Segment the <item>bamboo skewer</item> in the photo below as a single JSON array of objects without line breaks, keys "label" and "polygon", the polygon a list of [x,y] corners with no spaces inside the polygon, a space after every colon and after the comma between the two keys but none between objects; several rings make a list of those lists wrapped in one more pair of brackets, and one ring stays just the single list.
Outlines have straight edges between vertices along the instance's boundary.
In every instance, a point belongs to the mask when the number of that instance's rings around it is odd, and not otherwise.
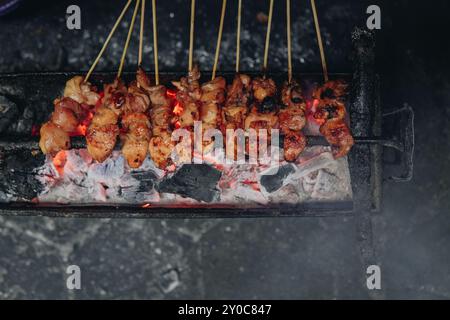
[{"label": "bamboo skewer", "polygon": [[153,27],[153,34],[154,50],[155,80],[155,84],[159,86],[159,75],[158,54],[158,46],[157,29],[157,25],[156,4],[156,0],[152,0],[152,7]]},{"label": "bamboo skewer", "polygon": [[240,65],[240,45],[241,25],[241,18],[242,4],[242,0],[238,0],[238,5],[237,24],[237,30],[236,57],[236,73],[239,73]]},{"label": "bamboo skewer", "polygon": [[127,37],[125,44],[123,53],[121,59],[119,69],[117,74],[117,78],[120,78],[122,73],[126,55],[131,37],[134,28],[134,24],[135,20],[138,10],[140,2],[140,0],[136,0],[136,3],[132,18]]},{"label": "bamboo skewer", "polygon": [[324,81],[327,82],[329,81],[327,66],[324,50],[321,34],[320,28],[317,11],[316,7],[315,0],[311,0],[311,4],[313,13],[314,20],[316,32],[318,42],[320,53],[322,65],[324,76]]},{"label": "bamboo skewer", "polygon": [[218,64],[219,57],[221,44],[224,20],[226,10],[227,0],[222,0],[222,8],[218,36],[216,47],[215,58],[212,74],[212,80],[214,80],[216,76],[216,72]]},{"label": "bamboo skewer", "polygon": [[268,60],[268,55],[270,39],[271,27],[273,14],[273,10],[274,0],[270,0],[270,4],[268,20],[268,24],[266,36],[265,47],[264,58],[263,67],[263,71],[265,74],[267,70]]},{"label": "bamboo skewer", "polygon": [[138,66],[140,67],[142,63],[143,55],[143,45],[144,31],[145,11],[146,0],[142,0],[141,5],[140,29],[139,44],[139,49]]},{"label": "bamboo skewer", "polygon": [[292,79],[292,56],[291,35],[291,11],[290,0],[286,0],[286,4],[287,24],[287,41],[288,61],[288,80],[289,84],[291,83]]},{"label": "bamboo skewer", "polygon": [[133,0],[128,0],[120,15],[116,21],[107,38],[104,43],[102,48],[93,63],[85,77],[84,82],[86,83],[97,65],[108,45],[111,39],[124,16],[128,9],[132,1]]},{"label": "bamboo skewer", "polygon": [[191,9],[190,28],[190,35],[189,54],[189,71],[192,71],[193,65],[193,55],[194,37],[195,17],[195,4],[196,0],[191,0]]}]

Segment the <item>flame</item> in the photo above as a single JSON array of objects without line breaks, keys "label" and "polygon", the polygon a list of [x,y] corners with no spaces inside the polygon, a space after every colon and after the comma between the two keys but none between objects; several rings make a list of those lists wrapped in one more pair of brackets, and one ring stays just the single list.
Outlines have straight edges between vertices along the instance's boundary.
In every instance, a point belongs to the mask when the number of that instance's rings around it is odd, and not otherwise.
[{"label": "flame", "polygon": [[180,116],[181,115],[183,111],[183,107],[179,101],[177,101],[174,106],[173,110],[173,114],[177,116]]},{"label": "flame", "polygon": [[64,169],[65,164],[67,160],[67,156],[66,151],[62,150],[55,155],[52,161],[55,168],[58,171],[59,175],[63,175]]},{"label": "flame", "polygon": [[149,203],[145,203],[147,204],[144,204],[140,207],[145,208],[150,208],[151,206],[151,204]]},{"label": "flame", "polygon": [[314,115],[317,111],[317,110],[319,103],[319,99],[315,99],[312,101],[307,101],[306,106],[307,104],[307,109],[306,113],[308,120],[308,121],[312,121],[316,123],[320,126],[324,124],[326,120],[322,119],[318,119],[314,117]]}]

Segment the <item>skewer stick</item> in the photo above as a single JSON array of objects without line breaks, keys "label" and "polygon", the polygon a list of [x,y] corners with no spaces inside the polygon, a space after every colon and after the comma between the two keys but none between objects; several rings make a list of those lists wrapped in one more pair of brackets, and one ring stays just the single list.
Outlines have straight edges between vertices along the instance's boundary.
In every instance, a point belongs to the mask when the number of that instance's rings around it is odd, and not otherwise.
[{"label": "skewer stick", "polygon": [[224,20],[226,9],[227,0],[223,0],[222,3],[222,8],[218,36],[216,47],[215,58],[215,60],[212,73],[212,80],[214,80],[215,79],[218,62],[219,58],[221,42],[223,29]]},{"label": "skewer stick", "polygon": [[126,55],[131,37],[134,28],[134,24],[135,20],[138,10],[140,2],[140,0],[136,0],[136,3],[132,18],[127,37],[122,56],[120,63],[119,69],[117,74],[117,78],[120,78],[122,73]]},{"label": "skewer stick", "polygon": [[152,0],[152,4],[153,24],[153,33],[154,51],[154,55],[155,75],[155,84],[159,86],[159,75],[158,54],[158,46],[157,29],[157,25],[156,4],[156,0]]},{"label": "skewer stick", "polygon": [[288,82],[291,83],[292,79],[292,57],[291,36],[291,11],[290,0],[286,0],[287,23],[287,41],[288,61]]},{"label": "skewer stick", "polygon": [[236,73],[239,73],[240,63],[240,45],[241,25],[241,18],[242,4],[242,0],[238,0],[238,6],[237,25],[237,35],[236,54]]},{"label": "skewer stick", "polygon": [[270,6],[268,20],[268,24],[266,36],[265,49],[263,66],[263,70],[264,74],[267,70],[268,60],[268,55],[270,38],[271,28],[273,12],[273,8],[274,0],[270,0]]},{"label": "skewer stick", "polygon": [[191,0],[191,9],[190,28],[190,36],[189,55],[189,71],[192,71],[193,65],[193,53],[194,37],[195,17],[195,0]]},{"label": "skewer stick", "polygon": [[311,4],[313,13],[317,37],[320,53],[322,65],[324,76],[324,82],[328,82],[329,79],[328,74],[327,65],[325,57],[323,44],[321,35],[319,22],[317,12],[315,1],[316,0],[311,0]]},{"label": "skewer stick", "polygon": [[115,23],[108,36],[103,45],[103,46],[98,55],[94,61],[85,78],[84,81],[86,83],[97,65],[100,59],[107,47],[111,39],[124,16],[128,9],[132,1],[133,0],[128,0],[120,15]]},{"label": "skewer stick", "polygon": [[140,28],[139,45],[139,49],[138,66],[140,67],[142,63],[143,55],[143,45],[144,31],[145,11],[146,0],[142,0],[141,5]]}]

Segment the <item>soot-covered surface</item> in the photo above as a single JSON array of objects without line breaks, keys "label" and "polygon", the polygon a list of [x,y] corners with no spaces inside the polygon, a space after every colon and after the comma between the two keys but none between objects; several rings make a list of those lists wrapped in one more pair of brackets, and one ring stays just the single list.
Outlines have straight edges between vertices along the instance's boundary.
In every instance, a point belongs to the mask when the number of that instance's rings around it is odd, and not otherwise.
[{"label": "soot-covered surface", "polygon": [[[382,105],[387,108],[409,102],[416,111],[417,148],[413,183],[402,185],[384,184],[384,213],[373,217],[373,236],[376,260],[382,267],[382,290],[376,294],[365,288],[365,273],[358,246],[358,219],[346,217],[327,218],[224,220],[113,220],[0,217],[0,298],[289,298],[450,298],[450,278],[448,270],[450,236],[449,153],[450,84],[447,60],[450,52],[445,39],[449,26],[446,17],[449,7],[448,1],[436,0],[429,8],[424,1],[378,1],[382,9],[383,24],[378,36],[377,56],[382,87]],[[0,72],[19,71],[74,70],[85,69],[98,50],[97,39],[105,37],[107,28],[120,10],[112,1],[24,1],[26,6],[0,21],[2,51],[0,58]],[[346,71],[349,67],[350,33],[353,28],[364,24],[366,3],[362,1],[318,1],[331,71]],[[186,32],[188,3],[179,0],[165,7],[160,0],[160,37],[168,41],[160,44],[161,55],[166,57],[161,67],[167,69],[184,69],[186,62]],[[295,67],[319,71],[319,64],[308,1],[299,1],[295,23]],[[244,1],[245,10],[243,39],[248,42],[243,49],[243,69],[257,69],[261,63],[264,27],[256,21],[256,13],[264,8],[265,1]],[[199,1],[197,57],[207,68],[211,65],[216,25],[204,18],[219,12],[219,3]],[[273,69],[285,66],[284,28],[275,21],[270,62]],[[64,13],[67,4],[80,4],[83,16],[82,30],[74,32],[65,29]],[[82,290],[67,291],[65,268],[75,263],[82,268]],[[223,68],[229,70],[233,67],[234,41],[227,23],[221,59]],[[122,31],[120,38],[112,42],[107,61],[100,63],[99,69],[114,69],[117,65],[125,35]],[[135,61],[135,40],[130,55],[130,61]],[[149,44],[145,53],[152,53]]]}]

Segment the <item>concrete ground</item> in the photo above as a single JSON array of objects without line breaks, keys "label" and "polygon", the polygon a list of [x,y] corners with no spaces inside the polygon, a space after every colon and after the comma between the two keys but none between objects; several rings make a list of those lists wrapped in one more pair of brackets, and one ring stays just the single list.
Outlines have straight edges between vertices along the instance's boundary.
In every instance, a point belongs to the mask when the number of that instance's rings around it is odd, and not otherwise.
[{"label": "concrete ground", "polygon": [[[382,104],[387,107],[410,104],[416,112],[416,134],[415,173],[413,181],[406,184],[385,183],[383,212],[372,217],[374,249],[382,274],[382,290],[376,294],[367,290],[364,269],[359,250],[357,219],[349,217],[286,219],[137,220],[119,219],[54,219],[35,217],[0,217],[0,299],[131,298],[156,299],[184,298],[233,299],[310,299],[421,298],[450,299],[450,136],[450,90],[447,35],[448,25],[447,13],[450,6],[447,1],[433,1],[433,6],[411,1],[378,1],[382,11],[382,29],[378,33],[377,58],[382,84]],[[59,70],[86,70],[120,9],[104,1],[40,1],[39,5],[25,0],[21,9],[0,20],[0,72]],[[367,3],[341,0],[330,3],[318,0],[331,71],[349,71],[350,32],[356,26],[365,25]],[[159,7],[160,38],[161,70],[185,70],[187,11],[186,1],[176,0],[175,5]],[[302,70],[320,70],[308,1],[300,1],[293,11],[295,67]],[[257,22],[256,13],[265,8],[264,2],[248,4],[244,1],[243,69],[257,71],[261,62],[264,26]],[[215,41],[216,24],[209,19],[218,13],[218,7],[199,0],[197,58],[206,69],[211,65]],[[274,22],[271,67],[275,69],[285,68],[284,33],[280,12]],[[222,70],[232,70],[234,61],[233,16],[225,26]],[[65,8],[70,4],[78,4],[82,11],[82,31],[69,31],[65,26]],[[117,67],[125,34],[122,30],[120,38],[113,41],[107,60],[99,65],[99,69],[110,70]],[[80,265],[82,272],[82,290],[72,291],[66,289],[66,267],[72,264]],[[147,38],[145,53],[148,60],[152,59],[151,38]],[[131,70],[136,57],[135,40],[128,59]]]}]

